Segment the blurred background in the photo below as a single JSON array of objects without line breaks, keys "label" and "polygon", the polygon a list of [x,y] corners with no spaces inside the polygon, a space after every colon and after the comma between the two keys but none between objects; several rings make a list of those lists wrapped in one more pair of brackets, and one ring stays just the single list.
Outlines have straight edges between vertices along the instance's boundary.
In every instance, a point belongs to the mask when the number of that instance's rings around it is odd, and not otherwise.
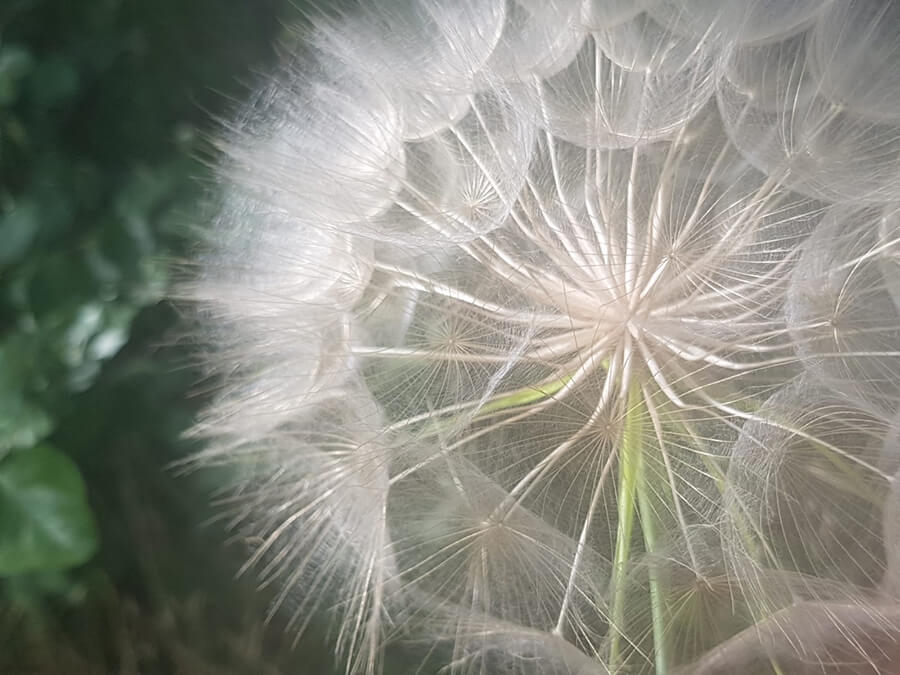
[{"label": "blurred background", "polygon": [[207,162],[218,119],[227,118],[261,79],[298,7],[281,0],[2,0],[0,8],[0,674],[225,674],[328,673],[331,660],[316,647],[323,636],[314,634],[296,648],[274,620],[265,624],[267,597],[255,590],[252,577],[234,580],[244,552],[213,516],[217,477],[209,472],[182,475],[170,465],[197,449],[182,436],[209,394],[186,343],[179,338],[179,308],[166,299],[176,265],[192,253],[191,228],[199,222],[213,187]]}]

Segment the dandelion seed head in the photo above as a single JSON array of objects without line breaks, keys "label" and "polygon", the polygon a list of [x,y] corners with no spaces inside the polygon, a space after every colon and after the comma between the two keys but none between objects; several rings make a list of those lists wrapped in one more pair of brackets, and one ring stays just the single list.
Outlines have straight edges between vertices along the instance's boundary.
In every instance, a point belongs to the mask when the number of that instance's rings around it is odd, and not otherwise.
[{"label": "dandelion seed head", "polygon": [[[895,76],[900,43],[889,29],[890,3],[662,0],[409,2],[387,8],[361,2],[341,14],[315,14],[302,46],[222,137],[223,203],[199,279],[189,286],[214,347],[209,366],[224,376],[223,390],[197,429],[210,440],[204,459],[237,464],[240,481],[233,521],[260,541],[250,559],[297,631],[323,613],[336,623],[336,651],[350,674],[380,672],[386,643],[428,643],[443,673],[665,673],[678,666],[710,673],[778,657],[803,663],[819,655],[842,674],[835,653],[883,664],[867,651],[898,630],[895,603],[897,423],[900,405],[900,235],[896,223],[900,178]],[[806,616],[817,627],[792,633],[784,622]]]}]

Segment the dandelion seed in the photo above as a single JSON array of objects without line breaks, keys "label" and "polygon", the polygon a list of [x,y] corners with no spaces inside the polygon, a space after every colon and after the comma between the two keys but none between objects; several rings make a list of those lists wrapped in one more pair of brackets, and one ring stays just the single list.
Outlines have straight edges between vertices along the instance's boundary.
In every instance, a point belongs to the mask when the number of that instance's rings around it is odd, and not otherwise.
[{"label": "dandelion seed", "polygon": [[303,39],[309,56],[290,62],[224,136],[222,174],[226,194],[200,278],[189,287],[215,351],[209,363],[225,375],[223,392],[196,429],[210,441],[200,460],[236,463],[240,480],[234,522],[261,542],[248,564],[278,588],[276,606],[298,631],[323,614],[336,621],[335,648],[348,673],[378,673],[387,643],[428,644],[443,673],[573,673],[768,672],[887,673],[897,631],[897,440],[900,403],[900,149],[895,102],[900,51],[891,2],[612,0],[438,2],[409,0],[387,9],[363,2],[339,16],[315,15]]}]

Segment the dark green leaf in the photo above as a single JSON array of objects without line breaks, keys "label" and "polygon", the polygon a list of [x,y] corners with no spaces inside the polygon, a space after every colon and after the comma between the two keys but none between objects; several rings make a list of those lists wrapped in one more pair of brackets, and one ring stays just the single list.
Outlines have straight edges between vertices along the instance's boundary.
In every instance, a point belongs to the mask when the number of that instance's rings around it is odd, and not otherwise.
[{"label": "dark green leaf", "polygon": [[12,449],[33,447],[50,433],[53,427],[53,420],[43,408],[28,399],[25,389],[25,373],[30,364],[29,356],[23,348],[24,341],[7,340],[5,344],[0,344],[0,458]]},{"label": "dark green leaf", "polygon": [[5,576],[43,570],[62,569],[86,562],[96,551],[98,543],[95,521],[86,499],[85,487],[78,469],[70,459],[60,452],[45,444],[31,449],[10,454],[0,462],[0,575]]}]

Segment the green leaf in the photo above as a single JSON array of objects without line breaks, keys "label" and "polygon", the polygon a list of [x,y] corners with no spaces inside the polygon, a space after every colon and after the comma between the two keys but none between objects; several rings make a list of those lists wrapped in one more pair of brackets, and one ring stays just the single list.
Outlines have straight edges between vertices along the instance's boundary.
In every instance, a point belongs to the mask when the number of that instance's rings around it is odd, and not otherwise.
[{"label": "green leaf", "polygon": [[24,201],[6,213],[0,212],[0,239],[4,244],[0,249],[0,265],[7,265],[19,261],[28,250],[36,236],[40,227],[38,211],[34,204]]},{"label": "green leaf", "polygon": [[54,420],[44,408],[31,400],[26,392],[26,373],[34,370],[34,364],[26,345],[26,338],[17,333],[14,338],[7,338],[0,346],[0,459],[11,450],[35,446],[53,430]]},{"label": "green leaf", "polygon": [[0,388],[0,456],[12,449],[33,446],[51,432],[53,427],[53,421],[46,411],[27,400],[18,392]]},{"label": "green leaf", "polygon": [[18,96],[18,83],[26,75],[33,65],[30,53],[24,48],[12,45],[8,45],[0,48],[0,107],[12,104]]},{"label": "green leaf", "polygon": [[86,562],[96,551],[98,544],[97,530],[93,515],[88,504],[83,480],[76,466],[66,455],[46,444],[31,449],[10,454],[0,462],[0,576],[66,568]]},{"label": "green leaf", "polygon": [[78,90],[79,84],[79,75],[73,64],[62,57],[56,56],[51,56],[37,65],[30,79],[31,91],[34,100],[41,109],[46,109],[61,104],[74,97]]}]

